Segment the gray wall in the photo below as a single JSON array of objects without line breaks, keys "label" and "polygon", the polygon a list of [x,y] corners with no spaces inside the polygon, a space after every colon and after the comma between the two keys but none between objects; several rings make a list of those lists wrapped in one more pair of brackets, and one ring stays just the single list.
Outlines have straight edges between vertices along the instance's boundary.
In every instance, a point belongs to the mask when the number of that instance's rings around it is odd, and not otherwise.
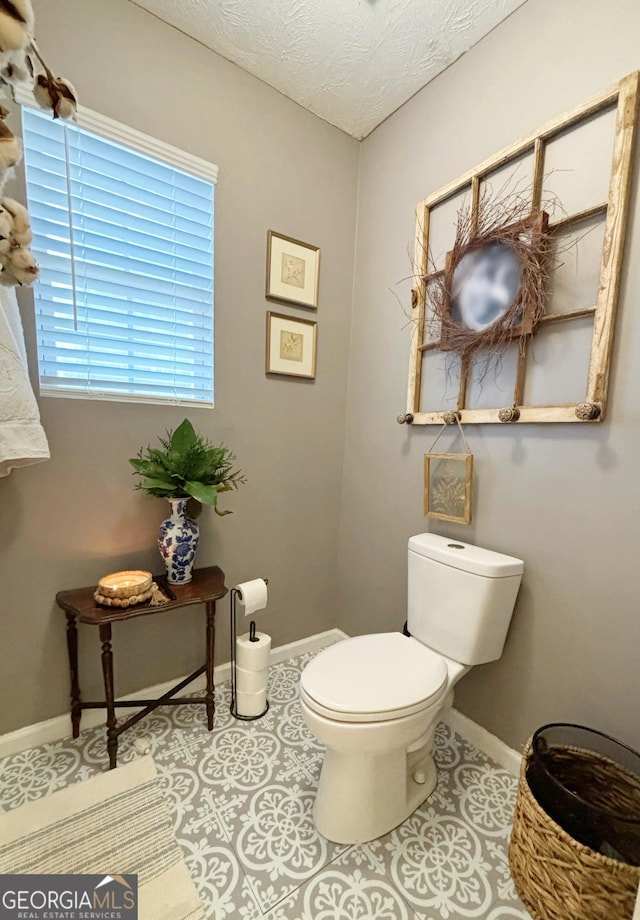
[{"label": "gray wall", "polygon": [[345,459],[340,552],[341,626],[353,633],[398,628],[405,619],[407,536],[430,529],[524,558],[526,574],[503,660],[474,670],[458,686],[457,707],[515,747],[545,720],[568,719],[595,725],[640,747],[638,648],[640,644],[637,585],[640,410],[640,325],[637,312],[640,290],[638,193],[634,199],[608,418],[603,426],[472,427],[467,431],[477,463],[475,522],[469,527],[431,523],[422,514],[422,457],[435,437],[436,429],[398,427],[394,417],[404,409],[409,331],[392,291],[408,302],[410,283],[395,286],[411,272],[406,248],[413,238],[413,210],[417,201],[544,121],[587,99],[639,66],[640,7],[634,0],[531,0],[365,140],[362,146],[354,314]]},{"label": "gray wall", "polygon": [[[640,8],[631,0],[532,0],[372,134],[362,145],[353,334],[348,356],[359,146],[257,81],[123,0],[36,0],[39,41],[55,67],[76,82],[84,104],[218,163],[216,266],[216,410],[189,410],[197,427],[235,447],[250,483],[228,501],[237,513],[222,520],[204,512],[201,563],[220,562],[232,583],[262,572],[271,577],[270,631],[279,644],[338,624],[352,633],[399,628],[406,616],[406,537],[431,527],[422,514],[422,459],[435,430],[399,428],[394,419],[404,406],[409,335],[394,292],[408,302],[409,246],[416,201],[541,122],[586,99],[639,65]],[[458,707],[514,746],[546,719],[565,718],[588,722],[640,746],[637,591],[633,580],[637,554],[640,327],[635,315],[640,291],[640,268],[634,257],[640,227],[636,192],[623,289],[608,420],[602,427],[473,428],[469,433],[477,467],[475,522],[471,527],[437,525],[438,531],[523,557],[527,572],[503,660],[474,670],[458,687]],[[187,413],[179,409],[45,399],[41,407],[54,459],[0,481],[2,515],[0,688],[3,698],[0,732],[66,711],[67,685],[63,625],[52,598],[59,588],[95,581],[100,574],[126,564],[159,568],[153,544],[162,506],[132,491],[126,458]],[[322,246],[318,381],[313,384],[264,378],[264,249],[268,226]],[[125,625],[116,630],[118,690],[123,693],[184,672],[202,659],[201,615],[192,611]],[[87,691],[98,687],[95,634],[83,631]],[[226,608],[222,610],[217,658],[227,658]],[[32,311],[24,299],[30,358],[35,366]]]},{"label": "gray wall", "polygon": [[[40,404],[54,459],[0,480],[0,502],[3,537],[0,559],[0,696],[0,733],[67,711],[68,682],[63,617],[53,601],[58,589],[94,583],[100,575],[127,565],[161,569],[154,544],[157,525],[166,516],[164,503],[133,492],[128,457],[188,414],[203,433],[234,447],[249,483],[223,503],[236,513],[223,519],[203,511],[200,564],[221,564],[230,584],[258,575],[270,576],[271,601],[265,625],[277,645],[331,627],[335,622],[337,544],[355,227],[358,144],[228,62],[124,0],[36,0],[39,45],[53,68],[73,81],[84,105],[219,164],[220,176],[216,194],[216,407],[213,411],[45,398]],[[266,231],[269,227],[321,246],[323,260],[320,290],[318,376],[316,383],[264,377]],[[195,609],[114,627],[117,690],[123,694],[188,671],[203,660],[203,615]],[[97,631],[86,626],[81,639],[86,668],[82,688],[93,693],[98,685]],[[228,660],[228,606],[220,606],[217,659]],[[22,298],[31,365],[36,366],[32,308],[29,296]],[[311,311],[281,308],[285,312],[311,317]]]}]

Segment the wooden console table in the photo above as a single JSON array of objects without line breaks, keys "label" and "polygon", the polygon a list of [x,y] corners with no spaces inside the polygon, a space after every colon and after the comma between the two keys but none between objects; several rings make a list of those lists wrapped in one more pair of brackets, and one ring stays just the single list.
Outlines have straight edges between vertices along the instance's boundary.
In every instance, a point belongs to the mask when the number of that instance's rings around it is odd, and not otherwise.
[{"label": "wooden console table", "polygon": [[[224,583],[224,573],[216,566],[194,570],[192,582],[186,585],[170,585],[177,598],[162,606],[152,607],[146,605],[130,608],[104,608],[96,606],[94,599],[95,586],[62,591],[55,596],[58,606],[65,611],[67,620],[67,639],[71,684],[71,718],[74,739],[79,736],[81,716],[84,709],[106,708],[107,746],[110,770],[117,765],[118,738],[125,731],[161,705],[201,704],[206,706],[208,730],[212,731],[215,711],[213,670],[214,666],[215,619],[216,602],[228,593]],[[206,613],[206,663],[156,700],[139,700],[115,701],[113,672],[112,623],[144,616],[161,614],[195,604],[204,604]],[[105,699],[100,701],[82,701],[79,687],[77,621],[99,627]],[[203,673],[206,673],[206,692],[204,697],[173,697]],[[118,725],[116,714],[117,707],[145,707]]]}]

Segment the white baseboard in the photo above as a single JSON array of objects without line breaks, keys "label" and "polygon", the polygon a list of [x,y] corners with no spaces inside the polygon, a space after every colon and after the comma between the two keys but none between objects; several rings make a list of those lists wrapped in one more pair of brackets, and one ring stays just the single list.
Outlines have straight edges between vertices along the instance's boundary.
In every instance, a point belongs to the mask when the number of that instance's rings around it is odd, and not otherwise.
[{"label": "white baseboard", "polygon": [[442,718],[452,729],[503,767],[516,776],[520,775],[521,753],[511,748],[507,744],[484,728],[453,708]]},{"label": "white baseboard", "polygon": [[[71,737],[70,715],[68,713],[0,736],[0,759],[27,749]],[[341,629],[331,629],[321,633],[274,648],[271,653],[271,664],[275,664],[300,655],[317,650],[348,637]],[[184,678],[177,678],[149,687],[118,698],[122,702],[133,699],[152,699],[160,697]],[[83,712],[81,725],[82,731],[104,723],[105,717],[103,710],[91,709]],[[214,667],[214,681],[216,685],[230,679],[231,669],[230,661]],[[183,692],[189,694],[205,689],[206,681],[204,673]],[[135,712],[139,707],[118,708],[118,717]]]},{"label": "white baseboard", "polygon": [[[515,775],[520,772],[521,754],[509,747],[497,737],[455,709],[450,709],[443,717],[450,727],[468,741]],[[42,722],[34,724],[0,736],[0,759],[30,748],[71,737],[70,714],[65,714]],[[271,664],[275,664],[297,656],[323,648],[349,637],[342,630],[336,628],[274,648],[271,653]],[[118,698],[122,701],[143,698],[158,698],[182,679],[176,678]],[[104,712],[100,710],[84,710],[82,717],[82,730],[88,729],[104,723]],[[217,665],[214,671],[214,680],[217,685],[229,679],[231,671],[230,662]],[[205,689],[205,675],[201,675],[184,693],[196,692]],[[138,707],[124,708],[118,710],[118,716],[134,713]]]}]

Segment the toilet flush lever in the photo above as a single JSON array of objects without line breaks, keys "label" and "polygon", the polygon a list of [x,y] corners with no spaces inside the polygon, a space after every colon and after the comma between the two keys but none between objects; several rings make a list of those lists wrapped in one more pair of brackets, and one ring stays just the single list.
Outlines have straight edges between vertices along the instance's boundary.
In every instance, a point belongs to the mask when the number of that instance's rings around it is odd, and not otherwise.
[{"label": "toilet flush lever", "polygon": [[426,782],[426,773],[422,770],[416,770],[413,775],[413,778],[416,783],[422,785]]}]

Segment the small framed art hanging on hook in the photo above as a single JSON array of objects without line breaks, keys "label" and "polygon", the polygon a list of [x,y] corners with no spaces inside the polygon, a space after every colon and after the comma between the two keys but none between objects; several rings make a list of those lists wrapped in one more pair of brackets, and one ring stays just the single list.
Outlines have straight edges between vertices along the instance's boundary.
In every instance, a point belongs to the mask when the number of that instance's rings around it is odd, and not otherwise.
[{"label": "small framed art hanging on hook", "polygon": [[433,450],[449,423],[444,423],[429,452],[424,455],[424,514],[441,520],[466,524],[472,523],[473,457],[459,419],[454,412],[455,419],[467,453],[434,453]]},{"label": "small framed art hanging on hook", "polygon": [[473,454],[462,454],[444,453],[442,454],[425,454],[425,480],[424,499],[425,515],[443,520],[467,524],[471,523],[472,511],[471,504],[472,494]]}]

